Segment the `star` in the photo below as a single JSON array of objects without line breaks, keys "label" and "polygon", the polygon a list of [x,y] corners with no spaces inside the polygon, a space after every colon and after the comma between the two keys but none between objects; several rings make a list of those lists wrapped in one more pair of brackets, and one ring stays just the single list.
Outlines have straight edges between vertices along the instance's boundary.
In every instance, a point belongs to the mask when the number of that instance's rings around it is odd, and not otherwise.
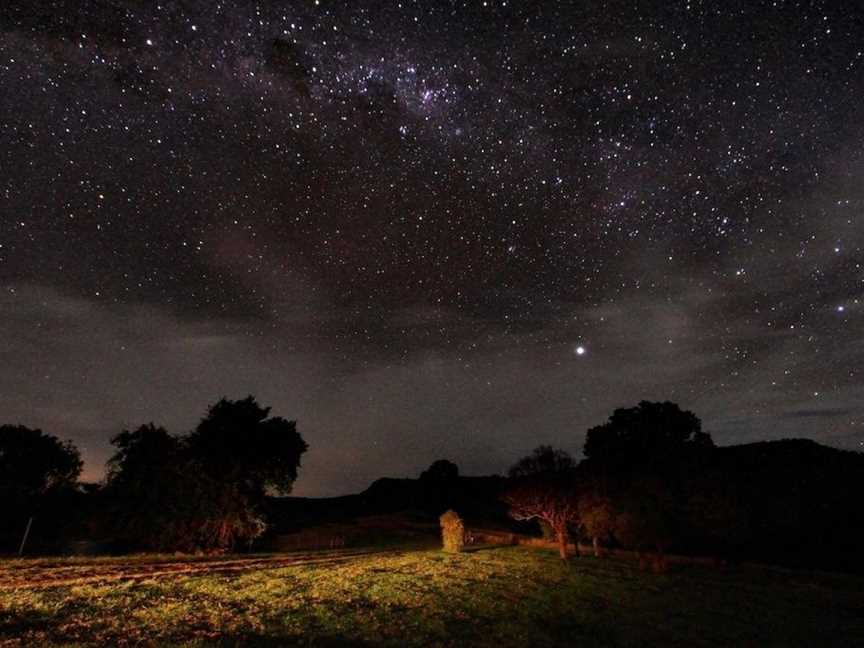
[{"label": "star", "polygon": [[[513,393],[487,388],[509,374],[527,387],[521,395],[536,421],[578,453],[573,431],[609,416],[600,404],[647,392],[688,403],[723,444],[760,440],[772,428],[850,447],[813,416],[795,416],[815,390],[837,396],[836,411],[860,409],[864,356],[854,325],[861,293],[862,238],[857,225],[864,189],[854,182],[864,130],[862,47],[854,29],[831,28],[830,44],[814,24],[858,26],[864,19],[861,3],[802,3],[794,12],[739,2],[734,22],[748,37],[730,36],[710,10],[669,11],[658,3],[614,4],[603,12],[568,1],[488,3],[484,12],[438,7],[455,3],[330,2],[284,3],[238,0],[221,13],[202,0],[178,3],[92,2],[72,21],[58,2],[39,2],[40,11],[0,11],[0,155],[0,340],[17,340],[0,365],[0,392],[16,394],[2,415],[88,444],[88,475],[99,480],[115,429],[106,420],[150,420],[183,430],[210,397],[280,394],[273,410],[313,419],[316,458],[338,450],[347,425],[368,449],[400,437],[400,464],[383,467],[357,446],[359,471],[348,478],[313,464],[298,484],[304,494],[340,494],[363,488],[383,471],[405,473],[437,457],[409,431],[421,429],[429,400],[442,401],[440,452],[471,461],[477,472],[504,470],[504,454],[473,461],[460,438],[490,445],[501,429],[523,444],[506,407]],[[573,417],[569,394],[550,395],[541,386],[570,381],[574,369],[591,368],[582,393],[590,404]],[[47,397],[34,377],[44,375],[63,387]],[[109,404],[86,415],[81,402]]]}]

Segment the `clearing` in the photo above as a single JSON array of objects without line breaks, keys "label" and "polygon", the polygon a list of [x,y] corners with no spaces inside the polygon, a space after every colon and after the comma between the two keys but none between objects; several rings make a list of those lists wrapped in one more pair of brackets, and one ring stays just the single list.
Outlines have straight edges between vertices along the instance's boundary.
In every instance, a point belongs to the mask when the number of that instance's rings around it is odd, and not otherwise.
[{"label": "clearing", "polygon": [[719,569],[680,566],[663,575],[642,574],[633,563],[610,559],[575,558],[565,567],[551,551],[507,546],[450,555],[437,550],[338,551],[191,559],[147,556],[102,559],[0,560],[0,645],[132,645],[136,644],[233,645],[280,645],[302,643],[330,645],[465,645],[502,646],[575,645],[821,645],[864,645],[864,578],[747,566]]}]

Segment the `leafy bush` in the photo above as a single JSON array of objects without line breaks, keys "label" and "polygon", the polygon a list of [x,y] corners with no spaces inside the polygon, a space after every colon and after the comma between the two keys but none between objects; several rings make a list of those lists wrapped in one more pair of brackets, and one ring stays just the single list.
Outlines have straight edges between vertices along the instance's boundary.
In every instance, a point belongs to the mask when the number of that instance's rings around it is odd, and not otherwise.
[{"label": "leafy bush", "polygon": [[463,521],[457,513],[453,510],[449,510],[440,516],[440,523],[442,531],[443,547],[444,551],[452,553],[457,553],[461,551],[465,544],[465,529]]}]

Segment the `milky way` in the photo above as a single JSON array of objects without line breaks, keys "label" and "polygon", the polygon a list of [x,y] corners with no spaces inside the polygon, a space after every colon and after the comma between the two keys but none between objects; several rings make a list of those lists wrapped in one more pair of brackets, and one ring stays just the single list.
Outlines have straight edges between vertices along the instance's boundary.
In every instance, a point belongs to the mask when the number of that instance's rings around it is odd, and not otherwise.
[{"label": "milky way", "polygon": [[411,475],[444,456],[469,473],[498,472],[540,442],[580,453],[585,430],[618,408],[645,399],[671,399],[696,412],[719,444],[803,435],[846,449],[864,445],[864,226],[864,10],[841,2],[278,2],[10,0],[0,10],[0,419],[30,425],[76,441],[87,460],[87,478],[99,478],[113,433],[151,420],[183,433],[220,397],[254,394],[277,414],[295,419],[310,447],[296,491],[307,494],[349,493],[382,474]]}]

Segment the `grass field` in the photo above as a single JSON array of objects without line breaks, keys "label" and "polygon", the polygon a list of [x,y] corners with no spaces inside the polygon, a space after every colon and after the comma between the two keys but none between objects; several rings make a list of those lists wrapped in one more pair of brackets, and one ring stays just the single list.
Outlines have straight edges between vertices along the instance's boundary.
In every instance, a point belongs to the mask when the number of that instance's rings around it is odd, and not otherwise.
[{"label": "grass field", "polygon": [[629,562],[579,557],[564,567],[550,551],[502,546],[455,555],[430,550],[378,553],[346,551],[195,559],[140,557],[129,559],[0,561],[0,645],[279,645],[303,643],[322,645],[473,645],[498,646],[579,645],[674,645],[785,646],[864,645],[864,579],[748,567],[717,569],[682,566],[662,576],[641,573]]}]

